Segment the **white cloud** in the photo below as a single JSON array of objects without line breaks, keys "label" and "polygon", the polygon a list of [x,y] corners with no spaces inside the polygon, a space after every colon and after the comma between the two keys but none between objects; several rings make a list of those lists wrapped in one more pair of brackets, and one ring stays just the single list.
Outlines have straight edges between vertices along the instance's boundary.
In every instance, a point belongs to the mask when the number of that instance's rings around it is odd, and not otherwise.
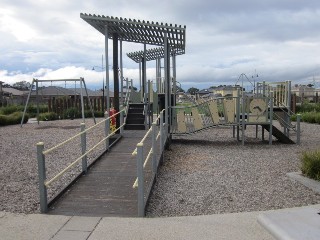
[{"label": "white cloud", "polygon": [[[101,64],[101,56],[104,52],[104,36],[80,18],[80,12],[176,24],[187,25],[186,46],[186,54],[177,58],[177,76],[182,85],[189,86],[193,84],[204,86],[234,83],[242,72],[251,76],[255,69],[264,80],[277,81],[291,79],[295,81],[309,81],[315,75],[319,75],[320,60],[318,56],[318,50],[320,46],[319,22],[320,12],[320,2],[316,0],[305,1],[295,0],[270,0],[266,1],[246,0],[241,1],[227,0],[172,1],[164,0],[160,4],[156,1],[137,0],[133,5],[129,0],[83,1],[3,0],[0,12],[0,36],[1,40],[0,57],[0,80],[11,83],[23,80],[31,81],[33,77],[56,78],[76,78],[83,77],[93,86],[101,85],[102,74],[89,70],[92,66]],[[133,78],[138,87],[138,65],[126,57],[126,53],[144,49],[142,44],[125,43],[123,45],[123,60],[125,77]],[[147,79],[155,79],[154,62],[149,62],[148,66]],[[109,51],[109,64],[112,64],[112,46],[110,40]]]}]

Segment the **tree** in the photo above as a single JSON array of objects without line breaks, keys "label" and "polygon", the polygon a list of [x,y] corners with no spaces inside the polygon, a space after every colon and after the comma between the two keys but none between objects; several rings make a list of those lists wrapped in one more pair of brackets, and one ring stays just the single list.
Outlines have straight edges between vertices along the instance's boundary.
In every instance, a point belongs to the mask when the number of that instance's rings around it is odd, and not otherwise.
[{"label": "tree", "polygon": [[19,81],[21,82],[17,82],[12,85],[13,88],[20,90],[28,90],[30,86],[30,83],[26,81]]},{"label": "tree", "polygon": [[191,94],[191,95],[195,95],[199,90],[198,88],[192,87],[188,89],[187,92]]},{"label": "tree", "polygon": [[176,87],[176,92],[185,92],[181,87],[177,86]]}]

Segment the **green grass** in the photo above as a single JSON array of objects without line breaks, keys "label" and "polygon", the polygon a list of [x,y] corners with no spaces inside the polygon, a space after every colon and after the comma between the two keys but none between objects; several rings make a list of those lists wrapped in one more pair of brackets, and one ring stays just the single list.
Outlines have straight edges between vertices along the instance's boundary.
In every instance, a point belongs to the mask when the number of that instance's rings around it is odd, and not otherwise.
[{"label": "green grass", "polygon": [[301,170],[303,174],[312,179],[320,181],[320,150],[316,151],[305,152],[302,154],[301,161],[302,165],[301,166]]}]

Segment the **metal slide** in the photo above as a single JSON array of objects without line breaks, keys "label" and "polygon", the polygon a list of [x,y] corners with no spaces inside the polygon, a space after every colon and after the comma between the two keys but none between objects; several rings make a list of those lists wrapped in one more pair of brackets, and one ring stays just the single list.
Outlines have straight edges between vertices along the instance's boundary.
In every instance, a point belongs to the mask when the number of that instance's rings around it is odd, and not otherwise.
[{"label": "metal slide", "polygon": [[[294,144],[296,143],[292,140],[286,135],[276,127],[273,124],[272,129],[272,135],[277,138],[279,142],[286,144]],[[261,125],[263,128],[269,132],[269,126],[267,125]]]}]

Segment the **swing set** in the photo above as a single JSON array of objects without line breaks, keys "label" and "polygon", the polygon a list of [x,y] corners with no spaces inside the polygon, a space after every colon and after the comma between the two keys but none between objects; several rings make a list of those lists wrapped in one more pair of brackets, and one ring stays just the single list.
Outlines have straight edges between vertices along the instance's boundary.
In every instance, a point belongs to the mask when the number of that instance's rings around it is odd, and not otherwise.
[{"label": "swing set", "polygon": [[[49,80],[45,80],[33,79],[28,95],[23,114],[21,122],[21,127],[22,127],[27,108],[27,107],[29,103],[32,91],[35,91],[36,93],[37,116],[37,121],[39,125],[39,83],[46,83],[51,82],[51,86],[52,86],[52,82],[65,82],[65,84],[68,82],[74,82],[75,84],[75,96],[76,94],[76,85],[78,81],[80,84],[80,89],[81,109],[83,122],[85,122],[84,106],[84,102],[83,95],[84,95],[83,90],[84,90],[86,95],[92,116],[94,120],[95,125],[96,124],[96,120],[94,114],[93,108],[89,97],[86,85],[84,78],[79,78],[81,79],[63,79]],[[35,85],[35,89],[33,89],[34,87]]]}]

